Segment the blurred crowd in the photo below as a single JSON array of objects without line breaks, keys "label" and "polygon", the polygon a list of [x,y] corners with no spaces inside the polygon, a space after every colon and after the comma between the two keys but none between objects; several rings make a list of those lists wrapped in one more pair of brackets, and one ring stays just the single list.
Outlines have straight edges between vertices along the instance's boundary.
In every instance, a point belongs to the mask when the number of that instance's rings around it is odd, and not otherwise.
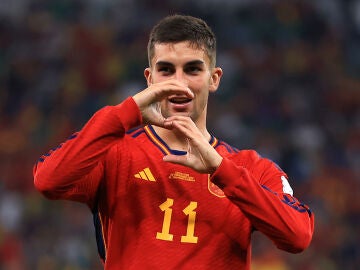
[{"label": "blurred crowd", "polygon": [[262,235],[255,233],[253,248],[253,270],[313,270],[358,269],[360,262],[360,82],[360,0],[291,0],[200,0],[196,1],[126,0],[1,0],[0,5],[0,270],[83,270],[102,269],[97,253],[91,214],[85,206],[76,203],[45,200],[33,187],[32,167],[40,156],[78,130],[95,111],[106,105],[114,105],[146,87],[142,72],[147,65],[146,46],[149,30],[159,19],[168,14],[180,13],[198,16],[206,20],[218,36],[218,65],[224,69],[224,75],[221,87],[210,99],[209,126],[214,135],[241,149],[251,148],[278,163],[288,174],[296,197],[310,206],[315,214],[316,227],[313,241],[309,249],[298,255],[287,254],[278,250]]}]

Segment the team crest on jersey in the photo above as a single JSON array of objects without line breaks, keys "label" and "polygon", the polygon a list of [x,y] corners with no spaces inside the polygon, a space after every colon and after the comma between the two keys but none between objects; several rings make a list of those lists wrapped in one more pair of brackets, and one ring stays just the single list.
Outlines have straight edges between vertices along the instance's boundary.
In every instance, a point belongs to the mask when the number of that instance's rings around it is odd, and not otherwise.
[{"label": "team crest on jersey", "polygon": [[225,198],[226,197],[223,191],[216,185],[212,182],[211,183],[210,177],[209,175],[208,180],[208,189],[210,192],[212,194],[216,196],[221,198]]}]

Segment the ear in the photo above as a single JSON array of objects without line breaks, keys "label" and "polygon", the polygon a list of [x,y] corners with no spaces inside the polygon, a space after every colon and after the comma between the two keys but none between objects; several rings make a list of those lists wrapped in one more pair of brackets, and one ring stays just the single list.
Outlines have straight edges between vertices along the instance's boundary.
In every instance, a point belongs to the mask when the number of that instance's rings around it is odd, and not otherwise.
[{"label": "ear", "polygon": [[220,67],[216,67],[212,69],[212,74],[211,74],[209,90],[210,92],[214,92],[218,89],[223,72],[221,68]]},{"label": "ear", "polygon": [[147,84],[149,87],[152,83],[151,68],[149,67],[144,70],[144,75],[146,79],[147,83]]}]

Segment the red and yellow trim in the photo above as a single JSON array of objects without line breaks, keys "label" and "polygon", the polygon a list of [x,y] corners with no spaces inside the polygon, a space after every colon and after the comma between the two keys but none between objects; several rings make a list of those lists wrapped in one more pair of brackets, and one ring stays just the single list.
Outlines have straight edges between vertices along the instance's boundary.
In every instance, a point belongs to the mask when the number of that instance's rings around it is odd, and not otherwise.
[{"label": "red and yellow trim", "polygon": [[[171,154],[171,149],[166,144],[155,132],[151,126],[145,126],[144,129],[146,133],[148,136],[157,147],[160,148],[163,153],[167,155]],[[212,135],[210,142],[211,146],[215,148],[218,144],[219,143],[218,139],[213,136]]]},{"label": "red and yellow trim", "polygon": [[150,128],[149,126],[145,126],[144,129],[146,133],[151,139],[154,143],[156,145],[167,155],[171,154],[170,151],[166,145],[160,141]]},{"label": "red and yellow trim", "polygon": [[218,143],[218,139],[215,137],[212,138],[214,139],[213,142],[211,144],[212,147],[215,147]]}]

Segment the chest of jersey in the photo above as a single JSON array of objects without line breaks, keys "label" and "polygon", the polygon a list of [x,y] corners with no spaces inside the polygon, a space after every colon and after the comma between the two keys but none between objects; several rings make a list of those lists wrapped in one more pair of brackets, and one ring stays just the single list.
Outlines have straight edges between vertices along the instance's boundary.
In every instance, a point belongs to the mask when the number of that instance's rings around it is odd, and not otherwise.
[{"label": "chest of jersey", "polygon": [[106,170],[108,172],[106,190],[102,196],[102,210],[108,214],[103,216],[102,223],[104,236],[109,241],[108,245],[119,245],[117,255],[109,252],[108,256],[117,256],[120,252],[122,260],[128,259],[133,262],[141,258],[141,263],[146,262],[147,267],[159,265],[159,261],[170,262],[164,257],[171,257],[173,267],[180,265],[194,257],[207,269],[204,265],[221,265],[225,262],[241,262],[247,256],[250,240],[251,225],[241,210],[226,198],[221,190],[210,181],[209,175],[198,173],[189,168],[179,165],[168,163],[162,160],[164,154],[150,141],[145,136],[142,140],[135,142],[131,141],[123,148],[113,152],[113,155],[121,155],[121,160],[110,156]]},{"label": "chest of jersey", "polygon": [[[169,163],[162,161],[163,153],[152,144],[144,142],[132,148],[122,166],[119,166],[116,179],[117,185],[116,195],[117,199],[115,209],[122,218],[121,223],[130,224],[144,237],[157,241],[173,242],[187,244],[196,244],[215,235],[231,239],[241,239],[240,234],[249,235],[250,225],[241,211],[227,199],[221,190],[211,182],[209,174],[200,174],[189,168],[179,165]],[[248,246],[248,239],[244,239],[244,247]]]}]

